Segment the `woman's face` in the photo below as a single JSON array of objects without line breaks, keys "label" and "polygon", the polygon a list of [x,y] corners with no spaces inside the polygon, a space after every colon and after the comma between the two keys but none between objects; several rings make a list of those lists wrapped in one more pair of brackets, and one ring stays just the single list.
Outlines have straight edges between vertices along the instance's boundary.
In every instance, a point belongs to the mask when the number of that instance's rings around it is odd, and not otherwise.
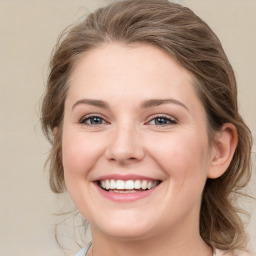
[{"label": "woman's face", "polygon": [[174,59],[158,48],[143,44],[131,46],[113,43],[89,51],[80,59],[71,76],[69,92],[66,98],[63,129],[62,154],[66,186],[74,202],[79,210],[90,223],[93,233],[125,239],[152,237],[161,233],[174,232],[178,235],[181,230],[194,233],[199,227],[199,215],[202,191],[210,169],[212,157],[207,134],[205,111],[194,89],[191,74],[176,63]]}]

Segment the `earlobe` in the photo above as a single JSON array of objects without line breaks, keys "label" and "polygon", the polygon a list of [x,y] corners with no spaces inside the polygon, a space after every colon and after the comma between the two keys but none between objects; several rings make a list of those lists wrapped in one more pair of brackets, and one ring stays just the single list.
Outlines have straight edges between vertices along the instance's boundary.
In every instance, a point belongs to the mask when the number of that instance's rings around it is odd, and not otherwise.
[{"label": "earlobe", "polygon": [[214,148],[210,165],[211,165],[208,172],[208,178],[215,179],[223,175],[228,168],[231,162],[236,149],[238,139],[236,127],[232,124],[231,123],[227,123],[222,126],[222,127],[220,131],[216,133],[215,140],[213,144],[213,148]]},{"label": "earlobe", "polygon": [[53,135],[56,136],[56,134],[57,134],[59,129],[57,128],[59,127],[54,127],[52,131]]}]

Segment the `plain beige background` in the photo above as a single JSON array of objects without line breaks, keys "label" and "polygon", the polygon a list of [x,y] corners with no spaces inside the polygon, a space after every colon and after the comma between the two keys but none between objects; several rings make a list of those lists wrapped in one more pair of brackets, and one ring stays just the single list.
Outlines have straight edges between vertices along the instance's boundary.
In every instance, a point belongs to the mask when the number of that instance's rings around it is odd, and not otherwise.
[{"label": "plain beige background", "polygon": [[[0,254],[14,256],[42,255],[55,256],[63,255],[63,251],[59,249],[54,240],[54,225],[56,218],[53,214],[62,207],[63,203],[68,204],[63,198],[52,194],[48,186],[47,173],[43,171],[43,165],[50,147],[41,133],[39,119],[39,107],[47,75],[49,56],[58,35],[66,26],[75,21],[84,14],[109,1],[99,0],[0,0],[0,159]],[[191,8],[210,25],[220,38],[234,68],[238,80],[240,109],[256,139],[256,89],[255,80],[256,67],[255,63],[256,57],[256,0],[175,0],[178,2]],[[252,213],[252,218],[248,228],[251,238],[250,247],[256,249],[256,205],[248,200],[242,204]],[[67,226],[67,230],[63,234],[65,244],[68,248],[72,234],[72,227]],[[255,194],[255,164],[254,173],[250,188]],[[71,251],[66,250],[67,255],[73,255]],[[256,159],[254,146],[253,160]]]}]

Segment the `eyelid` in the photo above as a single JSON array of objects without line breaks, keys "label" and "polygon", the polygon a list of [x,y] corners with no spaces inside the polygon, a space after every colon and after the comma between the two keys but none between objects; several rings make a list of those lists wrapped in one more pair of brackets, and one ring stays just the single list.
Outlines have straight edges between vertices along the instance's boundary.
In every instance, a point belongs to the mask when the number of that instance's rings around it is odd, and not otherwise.
[{"label": "eyelid", "polygon": [[157,118],[165,118],[169,120],[170,120],[171,123],[169,124],[165,124],[168,125],[174,125],[178,123],[178,120],[172,116],[165,114],[156,114],[151,116],[150,116],[145,123],[145,124],[149,124],[149,122]]},{"label": "eyelid", "polygon": [[103,119],[104,123],[105,124],[100,124],[102,125],[111,123],[107,120],[107,118],[101,114],[96,113],[92,113],[90,114],[85,115],[80,119],[79,119],[78,123],[82,125],[93,126],[101,126],[99,125],[87,124],[86,125],[85,120],[90,118],[97,117]]}]

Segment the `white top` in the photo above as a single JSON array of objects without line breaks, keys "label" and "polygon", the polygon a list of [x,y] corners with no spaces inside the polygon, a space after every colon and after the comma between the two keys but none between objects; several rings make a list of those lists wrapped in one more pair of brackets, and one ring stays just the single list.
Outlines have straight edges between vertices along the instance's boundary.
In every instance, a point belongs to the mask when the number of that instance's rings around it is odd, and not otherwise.
[{"label": "white top", "polygon": [[91,242],[87,245],[85,246],[87,247],[85,247],[76,254],[75,256],[85,256],[87,253],[92,244],[92,242]]}]

